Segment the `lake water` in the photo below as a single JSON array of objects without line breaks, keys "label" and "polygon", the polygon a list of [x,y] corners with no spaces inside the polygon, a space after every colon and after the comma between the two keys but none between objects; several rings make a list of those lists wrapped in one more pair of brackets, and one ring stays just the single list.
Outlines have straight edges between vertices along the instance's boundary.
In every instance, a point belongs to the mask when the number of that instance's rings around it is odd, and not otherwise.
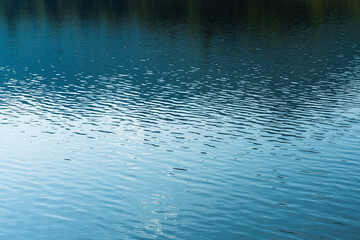
[{"label": "lake water", "polygon": [[355,0],[151,0],[0,0],[0,239],[296,239],[358,239],[360,234],[360,2]]}]

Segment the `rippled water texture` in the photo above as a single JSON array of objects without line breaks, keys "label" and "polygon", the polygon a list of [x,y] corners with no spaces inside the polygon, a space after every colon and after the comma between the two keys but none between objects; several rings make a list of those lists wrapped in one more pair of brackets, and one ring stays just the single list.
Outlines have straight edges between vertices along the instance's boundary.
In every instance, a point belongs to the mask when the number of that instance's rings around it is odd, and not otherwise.
[{"label": "rippled water texture", "polygon": [[358,239],[360,235],[360,94],[360,2],[356,0],[165,0],[120,0],[116,1],[106,0],[0,0],[0,239],[288,239]]}]

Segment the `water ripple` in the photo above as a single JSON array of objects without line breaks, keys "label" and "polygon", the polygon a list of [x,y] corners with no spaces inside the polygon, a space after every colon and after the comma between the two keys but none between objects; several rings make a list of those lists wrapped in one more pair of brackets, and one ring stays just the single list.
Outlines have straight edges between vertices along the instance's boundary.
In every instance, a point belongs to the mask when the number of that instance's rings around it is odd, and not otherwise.
[{"label": "water ripple", "polygon": [[[168,3],[153,2],[152,11],[126,1],[97,1],[98,7],[86,9],[77,0],[72,7],[65,3],[58,5],[21,2],[18,7],[8,3],[0,13],[0,28],[3,56],[0,60],[0,174],[1,217],[0,237],[6,239],[57,239],[161,239],[355,239],[359,236],[358,225],[360,214],[356,209],[359,197],[360,104],[359,31],[351,11],[353,2],[324,6],[324,16],[301,12],[313,6],[282,3],[290,9],[303,9],[290,16],[276,0],[266,12],[254,3],[227,0],[221,7],[216,2],[203,9],[194,2],[172,1]],[[223,18],[219,12],[241,6],[263,15],[262,19],[242,14]],[[166,9],[179,9],[171,14],[156,12],[167,4],[179,4]],[[268,12],[282,14],[276,18]],[[15,20],[9,21],[11,11]]]}]

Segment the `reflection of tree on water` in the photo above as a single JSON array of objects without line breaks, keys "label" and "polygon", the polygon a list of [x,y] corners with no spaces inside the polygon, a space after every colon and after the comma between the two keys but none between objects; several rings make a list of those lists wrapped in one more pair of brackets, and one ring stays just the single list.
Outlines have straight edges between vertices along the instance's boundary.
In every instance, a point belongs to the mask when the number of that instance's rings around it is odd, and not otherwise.
[{"label": "reflection of tree on water", "polygon": [[[55,21],[61,17],[78,19],[85,18],[93,18],[106,17],[110,22],[127,15],[135,14],[139,17],[155,21],[159,20],[184,19],[188,17],[190,22],[197,24],[202,24],[208,21],[243,21],[250,24],[262,22],[270,25],[279,23],[279,19],[291,19],[295,15],[297,19],[308,20],[317,20],[324,16],[335,14],[342,16],[344,12],[350,12],[353,16],[358,18],[360,15],[360,3],[356,0],[339,1],[335,0],[308,0],[304,1],[296,0],[226,0],[222,1],[214,0],[174,0],[170,1],[164,0],[70,0],[0,0],[1,15],[8,21],[14,21],[12,13],[17,16],[26,18],[31,17],[41,18],[43,15]],[[21,15],[17,14],[21,10]]]}]

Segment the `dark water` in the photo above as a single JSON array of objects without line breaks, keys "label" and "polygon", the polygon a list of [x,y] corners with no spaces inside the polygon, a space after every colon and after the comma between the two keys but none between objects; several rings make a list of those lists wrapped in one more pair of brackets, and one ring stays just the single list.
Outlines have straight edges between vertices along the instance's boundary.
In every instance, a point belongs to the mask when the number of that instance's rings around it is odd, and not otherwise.
[{"label": "dark water", "polygon": [[360,1],[354,0],[220,0],[57,0],[1,0],[0,8],[0,239],[359,239],[360,231]]}]

